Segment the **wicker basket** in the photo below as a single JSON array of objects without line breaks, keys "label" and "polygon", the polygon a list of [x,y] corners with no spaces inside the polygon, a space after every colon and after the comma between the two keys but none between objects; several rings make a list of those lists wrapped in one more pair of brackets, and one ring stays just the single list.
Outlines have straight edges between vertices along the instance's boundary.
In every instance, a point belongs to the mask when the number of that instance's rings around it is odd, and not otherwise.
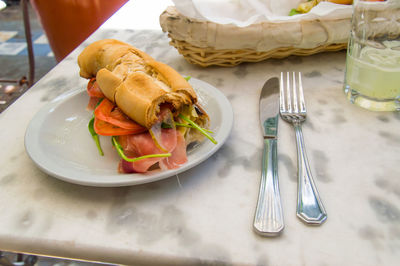
[{"label": "wicker basket", "polygon": [[[322,52],[331,52],[346,49],[347,45],[347,34],[350,28],[350,19],[343,19],[332,22],[317,21],[318,25],[323,24],[329,28],[342,27],[343,34],[334,33],[335,37],[324,41],[320,41],[318,45],[308,44],[303,47],[297,47],[289,42],[283,43],[281,47],[272,47],[260,49],[254,48],[240,48],[230,47],[226,49],[219,47],[214,47],[215,43],[210,43],[209,39],[213,39],[206,35],[213,29],[217,27],[231,27],[226,29],[226,32],[232,32],[232,36],[244,29],[239,28],[232,30],[232,26],[216,25],[215,23],[198,21],[185,17],[176,11],[175,7],[168,7],[160,17],[160,23],[164,32],[168,32],[168,35],[171,40],[170,44],[176,48],[184,57],[188,62],[205,67],[214,65],[228,67],[237,65],[244,62],[257,62],[272,58],[284,58],[291,55],[306,56]],[[314,26],[313,31],[306,28],[304,35],[317,35],[321,32],[316,31]],[[307,28],[311,22],[306,22]],[[228,39],[231,37],[228,33]],[[229,46],[229,39],[227,41]]]},{"label": "wicker basket", "polygon": [[176,48],[180,54],[182,54],[187,61],[193,64],[199,65],[203,67],[213,66],[212,65],[228,67],[237,65],[244,62],[259,62],[267,59],[274,58],[281,59],[291,55],[306,56],[322,52],[332,52],[346,49],[347,43],[332,44],[320,46],[310,49],[306,49],[290,47],[284,47],[262,52],[255,51],[250,49],[234,50],[217,50],[210,48],[204,48],[196,47],[184,41],[175,40],[169,35],[171,39],[170,44]]}]

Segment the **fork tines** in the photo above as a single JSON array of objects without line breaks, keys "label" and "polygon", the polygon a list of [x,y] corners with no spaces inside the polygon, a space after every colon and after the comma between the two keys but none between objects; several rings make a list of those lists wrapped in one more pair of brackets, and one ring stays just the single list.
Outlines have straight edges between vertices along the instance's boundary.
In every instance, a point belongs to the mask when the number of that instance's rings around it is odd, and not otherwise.
[{"label": "fork tines", "polygon": [[280,85],[280,113],[287,113],[300,114],[305,115],[306,111],[302,81],[301,76],[301,72],[298,72],[298,80],[296,80],[296,72],[292,72],[292,76],[290,72],[286,72],[286,84],[284,78],[284,74],[285,73],[281,72]]}]

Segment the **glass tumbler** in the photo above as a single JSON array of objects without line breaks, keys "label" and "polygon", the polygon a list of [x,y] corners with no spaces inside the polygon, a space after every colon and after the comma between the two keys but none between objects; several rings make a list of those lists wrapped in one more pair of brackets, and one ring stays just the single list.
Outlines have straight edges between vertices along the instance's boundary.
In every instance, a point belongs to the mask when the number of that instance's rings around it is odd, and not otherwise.
[{"label": "glass tumbler", "polygon": [[345,77],[344,84],[344,91],[350,102],[367,109],[375,111],[400,111],[400,0],[375,1],[369,0],[353,0],[353,12],[350,35],[347,52]]}]

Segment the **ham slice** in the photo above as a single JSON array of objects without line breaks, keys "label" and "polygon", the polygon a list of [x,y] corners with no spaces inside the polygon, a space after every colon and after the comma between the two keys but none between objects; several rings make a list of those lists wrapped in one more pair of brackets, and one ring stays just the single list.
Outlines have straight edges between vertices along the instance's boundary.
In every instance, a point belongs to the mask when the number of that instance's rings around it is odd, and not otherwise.
[{"label": "ham slice", "polygon": [[177,144],[175,148],[171,153],[172,153],[170,157],[163,158],[159,163],[161,169],[173,169],[178,168],[183,164],[187,162],[186,145],[186,143],[182,133],[178,132],[177,133]]},{"label": "ham slice", "polygon": [[98,103],[102,98],[94,97],[91,96],[89,100],[88,104],[86,108],[89,111],[93,111],[97,105]]},{"label": "ham slice", "polygon": [[[128,162],[122,159],[121,160],[119,166],[119,172],[130,173],[136,172],[141,173],[148,172],[150,168],[157,163],[159,163],[160,167],[170,169],[176,168],[183,163],[187,162],[185,141],[182,134],[174,129],[162,129],[161,139],[163,147],[173,155],[169,157],[149,158],[143,159],[136,162]],[[120,136],[119,141],[126,155],[131,158],[145,155],[165,153],[166,152],[157,147],[149,132],[132,135]]]}]

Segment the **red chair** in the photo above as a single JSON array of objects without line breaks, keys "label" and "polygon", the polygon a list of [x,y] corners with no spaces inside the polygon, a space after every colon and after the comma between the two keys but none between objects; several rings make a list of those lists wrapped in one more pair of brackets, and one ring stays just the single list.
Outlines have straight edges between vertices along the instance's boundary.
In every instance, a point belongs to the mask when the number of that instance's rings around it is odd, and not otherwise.
[{"label": "red chair", "polygon": [[30,0],[40,20],[56,59],[59,62],[80,44],[118,10],[124,4],[129,0],[41,0]]}]

